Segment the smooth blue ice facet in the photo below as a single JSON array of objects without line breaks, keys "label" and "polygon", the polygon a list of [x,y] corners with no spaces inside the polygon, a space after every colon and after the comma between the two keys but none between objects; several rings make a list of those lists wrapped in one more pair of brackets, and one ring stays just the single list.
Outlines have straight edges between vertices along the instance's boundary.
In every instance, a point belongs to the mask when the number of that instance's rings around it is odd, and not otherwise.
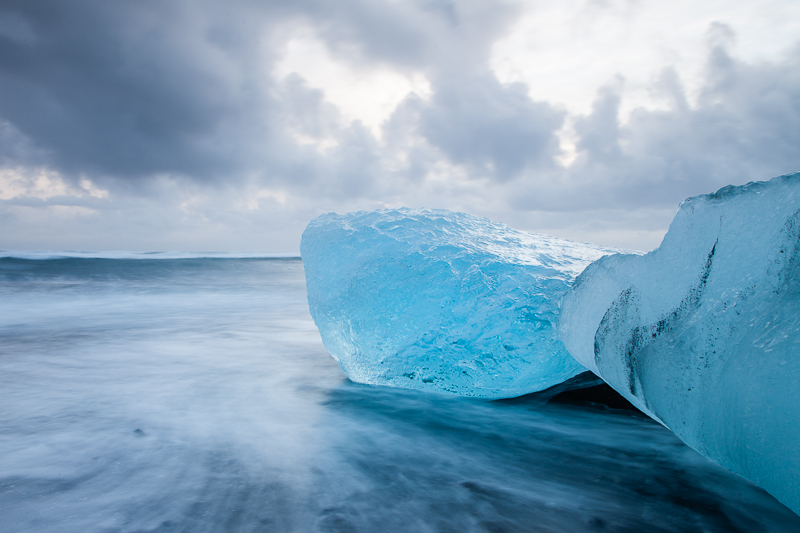
[{"label": "smooth blue ice facet", "polygon": [[758,484],[800,514],[800,173],[737,187],[729,187],[684,201],[659,249],[643,256],[617,255],[603,258],[586,268],[563,299],[559,325],[561,337],[572,355],[650,416],[666,425],[690,446],[715,461]]},{"label": "smooth blue ice facet", "polygon": [[302,235],[301,252],[306,274],[309,308],[326,347],[352,381],[488,398],[513,397],[553,386],[585,370],[567,353],[555,330],[561,296],[586,265],[612,250],[550,237],[521,232],[483,218],[442,210],[402,209],[323,215],[313,220]]}]

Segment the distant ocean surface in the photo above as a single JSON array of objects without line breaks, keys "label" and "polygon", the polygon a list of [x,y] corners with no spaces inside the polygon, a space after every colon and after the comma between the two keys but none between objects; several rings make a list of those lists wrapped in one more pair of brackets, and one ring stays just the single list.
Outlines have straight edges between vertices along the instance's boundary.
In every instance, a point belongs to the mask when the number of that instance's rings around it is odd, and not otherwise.
[{"label": "distant ocean surface", "polygon": [[757,487],[699,456],[661,426],[638,413],[594,404],[568,405],[542,393],[512,400],[482,402],[350,383],[325,350],[308,312],[301,260],[280,254],[247,254],[0,252],[0,531],[5,532],[564,532],[800,532],[800,519]]}]

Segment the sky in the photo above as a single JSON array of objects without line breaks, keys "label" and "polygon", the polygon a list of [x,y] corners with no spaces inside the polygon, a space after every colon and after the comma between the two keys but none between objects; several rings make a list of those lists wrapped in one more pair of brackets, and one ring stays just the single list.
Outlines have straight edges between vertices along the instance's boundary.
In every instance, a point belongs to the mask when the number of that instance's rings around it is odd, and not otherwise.
[{"label": "sky", "polygon": [[0,1],[0,250],[152,250],[297,252],[305,224],[322,213],[406,207],[445,208],[491,218],[519,229],[605,245],[647,251],[658,246],[683,198],[800,170],[800,2],[789,0],[742,1],[564,0],[559,2],[496,0],[336,0],[171,0],[33,2],[26,0]]}]

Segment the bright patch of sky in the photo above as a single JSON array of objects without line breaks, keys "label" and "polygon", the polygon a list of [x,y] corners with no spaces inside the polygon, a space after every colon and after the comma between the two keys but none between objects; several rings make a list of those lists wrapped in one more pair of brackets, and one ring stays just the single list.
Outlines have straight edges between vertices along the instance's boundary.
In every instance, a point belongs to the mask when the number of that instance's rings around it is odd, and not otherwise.
[{"label": "bright patch of sky", "polygon": [[[376,137],[380,138],[380,126],[391,114],[400,102],[412,92],[422,98],[428,98],[431,93],[430,83],[421,72],[402,72],[387,65],[375,66],[361,66],[333,56],[324,43],[310,28],[298,28],[286,42],[282,57],[276,64],[273,75],[281,81],[293,73],[301,76],[310,87],[322,90],[327,101],[335,105],[346,122],[361,121]],[[298,141],[305,144],[312,144],[312,140],[299,136]],[[330,142],[321,144],[321,149],[333,146]]]},{"label": "bright patch of sky", "polygon": [[43,168],[28,169],[24,168],[0,168],[0,200],[5,200],[22,197],[33,198],[44,200],[56,197],[76,196],[75,197],[87,196],[100,199],[108,198],[108,191],[96,187],[91,181],[84,177],[80,179],[77,185],[69,183],[57,172]]},{"label": "bright patch of sky", "polygon": [[739,58],[749,62],[775,59],[797,42],[800,17],[800,3],[783,0],[765,0],[750,2],[674,0],[670,2],[634,0],[565,0],[557,2],[537,2],[530,5],[504,38],[496,42],[492,51],[491,66],[498,79],[504,83],[521,82],[527,84],[531,98],[564,105],[571,113],[588,114],[599,87],[607,84],[622,85],[624,96],[621,109],[623,119],[636,107],[660,108],[666,104],[649,90],[654,79],[663,68],[674,67],[686,88],[690,102],[696,98],[701,85],[708,45],[726,37],[709,30],[714,23],[722,23],[733,31],[728,43]]}]

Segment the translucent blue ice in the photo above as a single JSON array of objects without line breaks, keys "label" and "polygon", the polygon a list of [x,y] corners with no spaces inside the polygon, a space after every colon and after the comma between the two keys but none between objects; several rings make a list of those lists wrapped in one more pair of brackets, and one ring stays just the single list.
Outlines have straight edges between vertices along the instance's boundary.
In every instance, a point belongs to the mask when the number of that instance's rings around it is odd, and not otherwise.
[{"label": "translucent blue ice", "polygon": [[572,355],[650,416],[666,425],[692,448],[756,483],[795,511],[800,513],[800,173],[738,187],[728,186],[712,194],[684,200],[660,248],[644,256],[617,255],[603,258],[585,269],[563,300],[559,325],[561,337]]},{"label": "translucent blue ice", "polygon": [[311,222],[302,236],[301,253],[306,273],[309,308],[326,347],[352,381],[488,398],[513,397],[553,386],[585,370],[567,353],[555,330],[560,298],[585,266],[612,250],[541,235],[524,233],[486,219],[442,210],[402,209],[344,214],[324,214]]}]

